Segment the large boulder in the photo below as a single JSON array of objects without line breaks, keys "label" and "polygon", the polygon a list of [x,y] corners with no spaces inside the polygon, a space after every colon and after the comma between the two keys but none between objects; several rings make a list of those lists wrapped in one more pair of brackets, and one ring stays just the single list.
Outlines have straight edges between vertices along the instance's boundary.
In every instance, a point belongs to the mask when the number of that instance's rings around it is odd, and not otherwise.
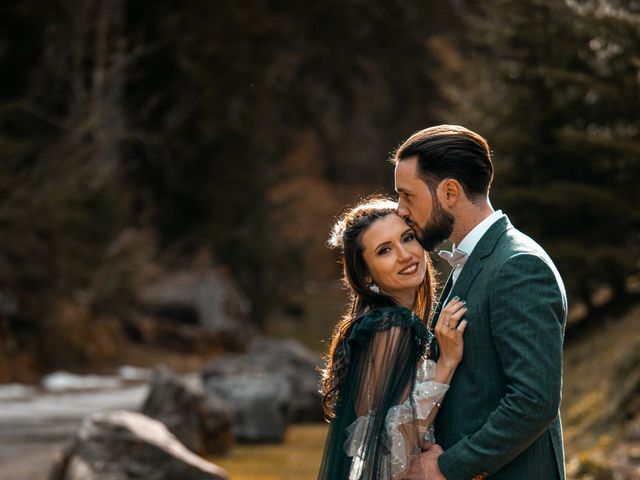
[{"label": "large boulder", "polygon": [[51,480],[176,480],[223,480],[228,478],[227,472],[219,466],[207,461],[190,451],[171,434],[162,423],[138,413],[122,411],[92,414],[84,419],[71,447],[61,462],[55,466],[50,477]]},{"label": "large boulder", "polygon": [[247,348],[241,345],[247,342],[228,337],[228,333],[217,333],[206,329],[198,325],[183,324],[152,315],[135,312],[130,312],[127,316],[121,319],[121,324],[129,339],[136,343],[142,343],[165,350],[201,356],[213,357],[224,351]]},{"label": "large boulder", "polygon": [[234,431],[239,441],[276,441],[281,440],[286,423],[300,421],[322,421],[323,415],[319,391],[320,375],[318,369],[320,358],[295,341],[261,338],[254,342],[245,354],[226,354],[212,361],[202,372],[205,390],[213,392],[222,397],[234,410]]},{"label": "large boulder", "polygon": [[224,399],[231,407],[233,411],[233,432],[236,439],[241,442],[279,442],[283,441],[287,423],[287,411],[291,394],[290,382],[283,375],[276,373],[269,373],[257,370],[243,371],[228,375],[212,376],[207,377],[205,381],[206,390]]},{"label": "large boulder", "polygon": [[212,393],[205,395],[199,378],[193,378],[189,381],[178,376],[166,368],[158,368],[153,374],[149,393],[141,409],[142,413],[161,422],[188,448],[201,455],[225,453],[233,444],[233,436],[231,428],[232,414],[227,404],[219,397]]},{"label": "large boulder", "polygon": [[320,385],[321,379],[319,369],[321,362],[321,358],[298,342],[293,340],[283,340],[268,338],[260,338],[251,344],[246,357],[255,359],[265,370],[282,373],[289,380],[291,387],[291,395],[288,410],[289,421],[296,422],[302,422],[323,421],[324,417],[321,404]]},{"label": "large boulder", "polygon": [[182,324],[195,324],[224,337],[231,347],[245,348],[247,339],[246,333],[251,326],[249,320],[250,302],[237,286],[229,274],[223,268],[207,268],[169,272],[159,276],[140,287],[137,296],[141,303],[149,313],[159,317],[166,318]]}]

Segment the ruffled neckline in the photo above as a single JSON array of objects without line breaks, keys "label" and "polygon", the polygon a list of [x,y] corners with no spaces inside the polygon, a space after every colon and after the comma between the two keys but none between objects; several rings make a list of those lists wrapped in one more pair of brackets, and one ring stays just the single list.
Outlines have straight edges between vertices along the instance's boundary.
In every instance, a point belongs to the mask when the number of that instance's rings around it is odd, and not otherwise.
[{"label": "ruffled neckline", "polygon": [[371,334],[387,330],[393,327],[400,327],[411,328],[414,337],[417,343],[422,347],[428,344],[429,335],[426,327],[420,318],[412,311],[404,307],[398,306],[380,307],[371,310],[355,321],[348,338],[348,342],[360,342],[368,338]]}]

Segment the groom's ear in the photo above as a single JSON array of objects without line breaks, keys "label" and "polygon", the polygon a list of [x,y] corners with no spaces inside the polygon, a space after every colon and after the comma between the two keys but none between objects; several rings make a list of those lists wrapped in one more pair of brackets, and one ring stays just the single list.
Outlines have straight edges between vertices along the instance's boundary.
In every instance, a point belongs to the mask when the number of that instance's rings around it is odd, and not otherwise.
[{"label": "groom's ear", "polygon": [[438,191],[439,199],[441,203],[451,207],[461,199],[461,197],[464,193],[461,184],[456,180],[451,178],[447,178],[441,181],[438,187]]}]

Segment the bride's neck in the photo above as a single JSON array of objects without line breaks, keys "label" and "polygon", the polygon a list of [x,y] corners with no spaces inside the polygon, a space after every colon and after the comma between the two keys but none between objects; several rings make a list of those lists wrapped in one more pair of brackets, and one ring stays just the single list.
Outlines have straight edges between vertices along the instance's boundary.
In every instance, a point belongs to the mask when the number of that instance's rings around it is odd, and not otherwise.
[{"label": "bride's neck", "polygon": [[399,305],[406,308],[411,309],[413,308],[415,302],[416,294],[415,290],[414,290],[399,294],[395,297]]}]

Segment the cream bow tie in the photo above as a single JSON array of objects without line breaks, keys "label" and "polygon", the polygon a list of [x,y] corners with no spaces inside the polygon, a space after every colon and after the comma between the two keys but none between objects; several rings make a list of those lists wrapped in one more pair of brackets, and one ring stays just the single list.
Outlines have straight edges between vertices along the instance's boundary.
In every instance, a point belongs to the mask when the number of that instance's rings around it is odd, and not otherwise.
[{"label": "cream bow tie", "polygon": [[454,268],[462,268],[468,259],[468,255],[464,252],[455,248],[454,248],[452,252],[445,250],[440,250],[437,252],[440,257],[444,259]]}]

